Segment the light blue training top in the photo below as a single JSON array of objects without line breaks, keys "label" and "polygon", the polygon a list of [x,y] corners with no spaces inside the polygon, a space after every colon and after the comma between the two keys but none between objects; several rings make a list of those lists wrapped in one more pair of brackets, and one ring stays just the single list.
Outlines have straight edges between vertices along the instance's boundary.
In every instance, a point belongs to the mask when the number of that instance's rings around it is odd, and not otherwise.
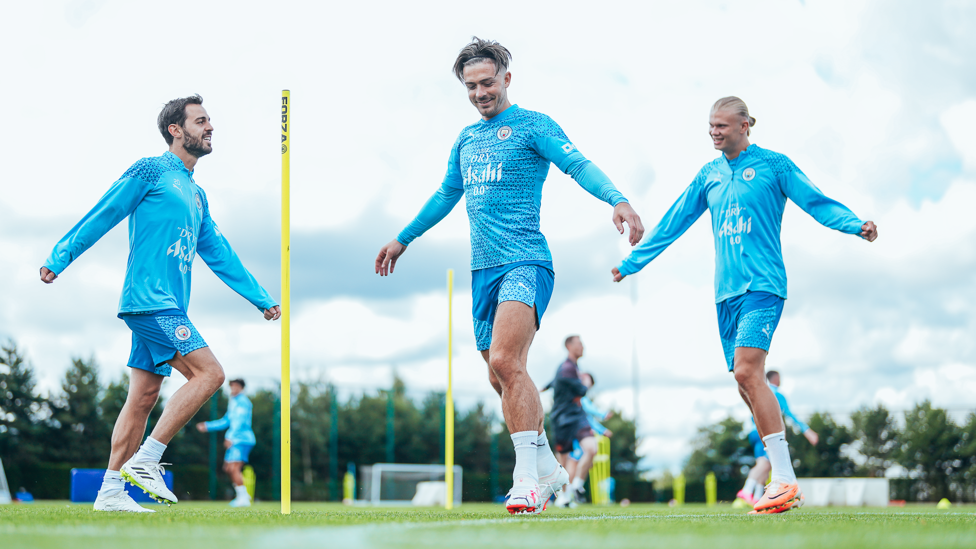
[{"label": "light blue training top", "polygon": [[608,430],[604,427],[601,422],[609,413],[600,409],[588,397],[584,396],[580,400],[580,404],[587,416],[588,423],[597,435],[602,435]]},{"label": "light blue training top", "polygon": [[768,384],[775,396],[778,402],[784,416],[790,418],[800,431],[802,433],[806,432],[810,427],[797,417],[790,409],[785,396],[780,391],[778,387],[772,384]]},{"label": "light blue training top", "polygon": [[784,155],[763,149],[753,143],[734,160],[728,161],[724,154],[704,166],[691,184],[669,210],[658,224],[618,267],[620,274],[630,275],[640,271],[686,231],[707,209],[711,213],[716,257],[715,285],[716,303],[752,291],[764,291],[787,299],[787,281],[780,240],[782,217],[788,198],[826,227],[850,234],[859,234],[864,223],[844,205],[826,196]]},{"label": "light blue training top", "polygon": [[141,159],[134,164],[111,187],[92,209],[59,241],[44,265],[58,276],[76,259],[128,215],[129,253],[123,289],[119,305],[119,314],[144,313],[168,309],[178,309],[185,314],[188,309],[191,285],[191,267],[197,253],[224,283],[262,311],[278,304],[244,266],[211,217],[205,192],[197,185],[179,157],[168,151],[161,156]]},{"label": "light blue training top", "polygon": [[242,392],[235,397],[230,398],[227,411],[221,419],[205,422],[207,431],[217,431],[226,430],[225,439],[229,440],[234,444],[240,444],[253,445],[257,443],[252,427],[252,404],[248,397]]},{"label": "light blue training top", "polygon": [[471,269],[476,270],[528,260],[551,261],[551,255],[545,238],[540,231],[540,212],[543,185],[552,162],[592,195],[614,206],[626,200],[602,171],[580,153],[558,125],[548,116],[513,105],[490,120],[482,120],[463,129],[452,148],[445,177],[440,187],[396,239],[405,246],[443,219],[464,195],[470,224],[471,254]]}]

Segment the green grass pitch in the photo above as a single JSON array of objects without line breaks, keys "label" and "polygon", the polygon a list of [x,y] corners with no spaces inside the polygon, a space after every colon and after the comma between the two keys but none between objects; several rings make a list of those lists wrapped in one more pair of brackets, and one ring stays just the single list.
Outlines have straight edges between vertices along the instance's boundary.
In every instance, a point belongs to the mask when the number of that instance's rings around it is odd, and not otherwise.
[{"label": "green grass pitch", "polygon": [[301,547],[355,548],[388,547],[414,547],[455,549],[563,547],[569,549],[667,548],[698,547],[709,549],[759,548],[796,549],[817,547],[885,549],[931,547],[976,547],[976,506],[955,506],[948,510],[937,510],[933,505],[883,509],[805,508],[779,515],[754,517],[722,504],[712,507],[693,505],[672,508],[662,505],[632,505],[626,508],[583,506],[574,510],[550,510],[539,516],[510,517],[501,505],[467,504],[452,512],[438,509],[345,507],[337,504],[294,503],[291,516],[280,515],[277,503],[261,503],[249,509],[231,509],[224,503],[182,503],[169,508],[155,504],[156,513],[143,515],[94,513],[90,505],[45,502],[28,505],[0,505],[0,547],[5,549],[88,548],[110,549],[140,547],[178,549],[202,547],[208,549],[287,549]]}]

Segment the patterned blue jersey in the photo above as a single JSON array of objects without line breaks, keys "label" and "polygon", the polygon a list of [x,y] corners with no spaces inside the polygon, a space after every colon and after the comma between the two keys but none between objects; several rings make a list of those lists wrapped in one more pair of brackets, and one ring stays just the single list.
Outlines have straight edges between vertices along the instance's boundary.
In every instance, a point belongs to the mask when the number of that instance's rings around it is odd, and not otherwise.
[{"label": "patterned blue jersey", "polygon": [[782,217],[788,198],[826,227],[850,234],[859,234],[864,223],[844,205],[827,197],[784,155],[763,149],[753,144],[731,162],[723,155],[703,167],[693,182],[644,240],[617,268],[622,275],[629,275],[638,272],[685,232],[707,209],[711,212],[716,258],[715,286],[717,303],[750,291],[765,291],[783,298],[787,298],[787,282],[780,241]]},{"label": "patterned blue jersey", "polygon": [[398,241],[406,246],[446,216],[461,198],[465,197],[470,226],[471,250],[471,269],[476,270],[523,261],[552,261],[545,237],[540,232],[540,216],[542,189],[551,162],[573,178],[590,193],[613,206],[626,200],[603,173],[580,153],[557,124],[547,115],[513,106],[489,120],[482,120],[462,130],[451,151],[446,175],[441,187],[427,203],[418,215],[398,236]]},{"label": "patterned blue jersey", "polygon": [[198,253],[215,274],[230,287],[262,311],[277,304],[247,270],[211,218],[207,198],[179,157],[169,151],[160,157],[144,158],[136,162],[112,186],[87,215],[58,242],[44,266],[58,275],[120,221],[128,216],[129,252],[123,289],[118,314],[150,312],[176,308],[186,314],[190,295],[192,262]]},{"label": "patterned blue jersey", "polygon": [[229,400],[227,412],[221,419],[205,422],[207,431],[217,431],[226,430],[225,439],[229,440],[234,444],[246,444],[253,445],[257,443],[252,427],[252,403],[244,393],[240,393]]}]

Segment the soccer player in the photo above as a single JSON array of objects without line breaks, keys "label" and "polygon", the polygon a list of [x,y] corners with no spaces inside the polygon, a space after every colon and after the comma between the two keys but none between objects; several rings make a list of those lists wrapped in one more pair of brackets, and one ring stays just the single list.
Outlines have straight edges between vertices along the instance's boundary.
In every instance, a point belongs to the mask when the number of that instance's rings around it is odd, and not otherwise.
[{"label": "soccer player", "polygon": [[[586,413],[582,408],[581,399],[585,397],[588,389],[581,379],[578,363],[584,352],[584,347],[578,335],[570,335],[564,342],[568,355],[566,360],[559,366],[553,383],[554,393],[552,410],[550,414],[552,424],[555,430],[555,444],[560,463],[565,467],[572,483],[558,495],[556,504],[561,507],[582,499],[586,476],[598,449],[594,433]],[[569,458],[576,444],[581,449],[582,455],[575,459]]]},{"label": "soccer player", "polygon": [[[753,447],[756,463],[750,470],[743,488],[737,493],[737,497],[753,505],[760,500],[764,490],[764,485],[770,473],[769,459],[758,430],[754,429],[748,433],[748,440]],[[819,439],[818,434],[807,425],[791,411],[785,396],[779,391],[780,375],[776,370],[771,370],[766,373],[767,382],[776,398],[782,413],[791,419],[796,426],[812,445],[816,445]]]},{"label": "soccer player", "polygon": [[[579,400],[579,406],[585,414],[590,430],[581,428],[574,434],[568,452],[558,449],[557,458],[574,480],[569,490],[565,489],[557,493],[556,505],[560,507],[575,507],[577,502],[582,502],[584,498],[584,485],[595,456],[598,451],[598,444],[594,435],[611,437],[613,433],[600,422],[612,417],[612,412],[600,410],[587,396],[581,396]],[[591,373],[585,372],[579,372],[579,379],[588,392],[594,386],[594,379]],[[557,442],[557,448],[565,446],[565,441]],[[558,371],[557,378],[550,384],[554,386],[559,377]],[[582,354],[582,343],[578,349]],[[554,424],[557,416],[552,416]],[[578,336],[574,336],[578,341]]]},{"label": "soccer player", "polygon": [[765,359],[787,295],[785,268],[781,252],[780,231],[786,200],[790,199],[820,223],[832,229],[873,241],[879,236],[875,222],[861,220],[842,204],[825,196],[786,156],[750,144],[749,135],[756,122],[741,99],[728,96],[718,100],[711,109],[709,125],[714,147],[723,153],[704,167],[643,243],[612,271],[615,282],[638,272],[685,232],[707,209],[711,212],[716,258],[715,288],[720,334],[728,369],[733,372],[742,397],[752,412],[769,457],[772,479],[763,496],[754,506],[757,513],[774,513],[788,510],[801,499],[784,434],[785,428],[776,398],[765,382],[764,373]]},{"label": "soccer player", "polygon": [[[208,198],[193,176],[198,159],[212,152],[213,125],[199,95],[169,101],[156,119],[158,128],[169,148],[162,156],[140,159],[123,174],[89,212],[58,243],[40,271],[41,281],[49,284],[120,221],[128,217],[129,255],[118,315],[132,331],[132,346],[128,364],[131,369],[127,399],[114,426],[109,464],[93,509],[102,511],[154,512],[136,504],[123,489],[125,480],[142,489],[158,501],[171,504],[178,500],[165,484],[159,461],[168,443],[225,381],[222,367],[188,317],[192,262],[198,254],[221,280],[262,312],[267,321],[280,318],[280,307],[246,269],[210,215]],[[175,367],[188,381],[172,395],[148,439],[140,446],[150,412],[157,401],[161,385]]]},{"label": "soccer player", "polygon": [[224,471],[228,473],[235,487],[236,496],[229,504],[233,507],[247,507],[251,505],[251,500],[244,484],[242,473],[243,465],[248,462],[248,457],[256,442],[255,436],[252,428],[252,403],[244,393],[245,383],[243,379],[234,379],[229,382],[231,397],[228,403],[227,411],[222,419],[205,422],[200,422],[196,426],[200,432],[205,432],[226,430],[224,445],[227,449],[224,458]]},{"label": "soccer player", "polygon": [[475,38],[458,53],[453,72],[466,88],[468,97],[483,119],[463,129],[451,149],[444,180],[413,221],[393,240],[381,248],[375,261],[375,270],[381,277],[392,273],[397,261],[412,241],[441,221],[464,196],[470,224],[473,313],[477,347],[488,366],[489,382],[501,397],[503,413],[514,443],[517,458],[506,508],[512,513],[541,512],[553,491],[569,480],[551,452],[543,428],[544,414],[540,398],[526,370],[527,353],[550,299],[554,278],[551,255],[540,227],[541,191],[551,162],[596,197],[614,206],[612,220],[621,234],[628,223],[631,245],[636,245],[644,231],[638,216],[605,174],[579,152],[559,126],[549,116],[512,105],[507,94],[513,76],[509,69],[511,53],[497,42]]}]

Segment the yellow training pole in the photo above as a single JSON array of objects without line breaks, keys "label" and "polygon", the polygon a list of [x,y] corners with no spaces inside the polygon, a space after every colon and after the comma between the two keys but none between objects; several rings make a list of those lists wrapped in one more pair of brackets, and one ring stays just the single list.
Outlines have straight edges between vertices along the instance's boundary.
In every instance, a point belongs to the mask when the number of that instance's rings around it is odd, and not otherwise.
[{"label": "yellow training pole", "polygon": [[281,458],[281,514],[290,514],[291,509],[290,470],[291,445],[290,428],[290,149],[289,129],[290,107],[290,90],[283,90],[281,109],[282,197],[281,202],[282,212],[281,223],[281,355]]},{"label": "yellow training pole", "polygon": [[445,450],[445,475],[446,491],[445,508],[449,510],[453,509],[454,481],[453,471],[454,461],[454,410],[452,392],[452,301],[454,272],[451,268],[447,272],[448,318],[448,345],[447,368],[447,384],[445,418],[446,425],[445,430],[446,437]]}]

